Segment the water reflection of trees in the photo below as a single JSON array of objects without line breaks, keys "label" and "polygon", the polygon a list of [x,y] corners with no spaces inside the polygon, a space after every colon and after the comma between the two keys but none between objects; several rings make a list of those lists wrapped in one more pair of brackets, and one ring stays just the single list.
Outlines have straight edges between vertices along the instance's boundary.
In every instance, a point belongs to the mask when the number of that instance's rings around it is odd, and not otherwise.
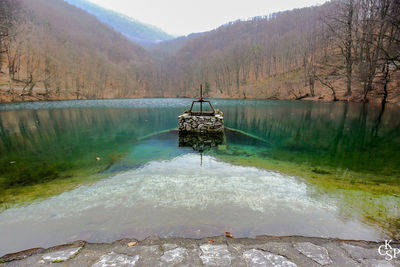
[{"label": "water reflection of trees", "polygon": [[[161,110],[139,109],[54,109],[50,110],[37,110],[9,111],[0,113],[0,180],[8,185],[19,184],[29,184],[63,176],[62,172],[102,166],[116,157],[112,154],[120,154],[126,151],[136,143],[138,138],[154,131],[171,128],[176,116],[173,112],[166,112]],[[96,162],[96,157],[100,158],[102,162]]]},{"label": "water reflection of trees", "polygon": [[[268,144],[266,156],[277,159],[309,164],[376,173],[393,176],[399,176],[400,157],[400,122],[397,117],[398,109],[389,105],[384,108],[377,106],[347,103],[279,102],[243,101],[244,103],[221,101],[217,106],[223,110],[226,126],[247,132],[266,140]],[[0,112],[0,182],[20,168],[28,173],[41,169],[52,177],[65,171],[80,168],[91,168],[111,161],[111,153],[122,153],[131,148],[139,137],[158,131],[176,127],[176,118],[183,108],[128,109],[104,108],[72,108],[64,109],[22,110]],[[95,161],[95,157],[101,157],[100,163]]]},{"label": "water reflection of trees", "polygon": [[246,131],[268,140],[272,147],[272,157],[282,160],[288,160],[298,162],[306,162],[319,165],[329,165],[335,167],[360,171],[377,172],[388,175],[399,174],[400,158],[400,122],[396,116],[398,108],[390,106],[383,109],[378,106],[347,103],[337,103],[333,104],[311,103],[291,103],[275,106],[265,106],[257,107],[243,106],[236,108],[224,108],[226,125]]}]

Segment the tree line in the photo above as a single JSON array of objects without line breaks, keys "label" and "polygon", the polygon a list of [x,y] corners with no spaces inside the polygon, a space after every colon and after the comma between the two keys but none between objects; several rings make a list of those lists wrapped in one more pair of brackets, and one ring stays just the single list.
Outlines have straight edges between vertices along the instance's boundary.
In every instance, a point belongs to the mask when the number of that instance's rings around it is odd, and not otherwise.
[{"label": "tree line", "polygon": [[[316,96],[315,88],[317,84],[330,90],[333,100],[338,100],[337,91],[344,91],[342,97],[354,97],[367,103],[370,92],[375,89],[384,102],[388,98],[389,89],[396,90],[395,83],[390,88],[390,82],[398,81],[400,44],[399,11],[400,2],[395,0],[341,0],[329,2],[321,6],[305,8],[273,14],[266,17],[256,17],[251,20],[234,22],[186,41],[174,56],[166,56],[159,65],[166,65],[169,73],[163,75],[169,77],[172,88],[179,88],[184,96],[188,89],[197,87],[200,82],[206,85],[214,92],[227,96],[246,97],[246,93],[252,93],[259,84],[263,85],[268,79],[277,80],[282,77],[283,82],[281,87],[277,86],[272,90],[273,95],[285,90],[288,95],[299,96],[295,94],[295,87],[307,90],[307,95]],[[168,54],[161,45],[158,52]]]},{"label": "tree line", "polygon": [[[382,101],[385,102],[388,96],[388,86],[395,72],[399,70],[400,66],[400,2],[396,0],[347,0],[334,3],[335,11],[328,14],[323,18],[324,24],[330,35],[331,42],[330,46],[332,51],[337,51],[336,55],[341,59],[342,64],[337,64],[334,68],[346,79],[346,94],[351,95],[353,91],[353,83],[361,83],[361,93],[362,101],[366,102],[369,94],[375,85],[382,89]],[[338,70],[343,66],[343,71]],[[329,83],[324,84],[329,87]]]},{"label": "tree line", "polygon": [[276,13],[263,17],[258,17],[245,21],[231,22],[212,31],[164,42],[147,50],[137,46],[90,15],[60,0],[4,0],[1,4],[1,66],[5,66],[2,76],[7,76],[8,93],[17,97],[32,96],[37,88],[44,97],[55,98],[151,97],[192,97],[197,95],[199,84],[203,84],[207,94],[214,97],[299,98],[318,95],[318,90],[329,90],[332,100],[350,98],[365,102],[372,98],[380,98],[383,102],[396,93],[396,83],[399,79],[400,51],[400,4],[398,0],[336,0],[317,6]]},{"label": "tree line", "polygon": [[77,8],[69,5],[61,0],[3,0],[1,4],[1,16],[0,27],[6,29],[1,38],[1,63],[3,76],[7,76],[8,93],[13,99],[30,98],[50,99],[67,98],[94,98],[131,96],[143,94],[146,85],[139,77],[137,64],[145,63],[146,53],[144,49],[128,40],[120,34],[100,22],[96,18]]}]

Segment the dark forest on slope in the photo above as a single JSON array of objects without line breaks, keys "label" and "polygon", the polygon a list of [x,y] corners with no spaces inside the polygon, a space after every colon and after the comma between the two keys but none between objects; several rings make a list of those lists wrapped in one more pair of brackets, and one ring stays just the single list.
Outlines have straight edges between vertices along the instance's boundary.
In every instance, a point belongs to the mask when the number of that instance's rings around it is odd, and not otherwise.
[{"label": "dark forest on slope", "polygon": [[1,50],[0,99],[4,101],[47,99],[73,99],[127,97],[192,97],[197,95],[199,85],[203,83],[207,96],[214,97],[281,99],[299,99],[303,97],[328,101],[337,100],[400,102],[399,76],[400,60],[400,2],[395,0],[342,0],[328,2],[320,6],[291,10],[249,20],[231,22],[209,32],[194,34],[161,43],[146,50],[79,8],[74,7],[61,0],[5,0],[0,3]]}]

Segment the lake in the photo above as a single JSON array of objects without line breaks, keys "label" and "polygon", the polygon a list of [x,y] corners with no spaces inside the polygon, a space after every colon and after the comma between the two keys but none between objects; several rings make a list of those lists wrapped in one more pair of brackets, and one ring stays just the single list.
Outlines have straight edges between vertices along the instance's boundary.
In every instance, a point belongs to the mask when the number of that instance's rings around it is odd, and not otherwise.
[{"label": "lake", "polygon": [[352,103],[325,103],[301,101],[212,100],[214,107],[223,111],[226,130],[224,142],[214,147],[199,150],[190,145],[182,146],[177,133],[177,116],[190,107],[191,99],[116,99],[0,104],[0,255],[39,246],[46,247],[71,241],[109,242],[125,237],[145,238],[150,235],[190,237],[201,237],[224,234],[227,230],[237,237],[254,237],[258,235],[296,235],[371,240],[400,237],[400,107],[387,105],[383,110],[381,106]]}]

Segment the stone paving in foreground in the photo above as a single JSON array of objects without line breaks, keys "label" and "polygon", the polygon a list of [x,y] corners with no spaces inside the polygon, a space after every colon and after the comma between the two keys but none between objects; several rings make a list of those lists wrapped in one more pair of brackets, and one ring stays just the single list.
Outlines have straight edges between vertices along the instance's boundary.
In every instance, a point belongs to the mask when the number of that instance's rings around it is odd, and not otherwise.
[{"label": "stone paving in foreground", "polygon": [[[231,238],[223,236],[200,239],[171,238],[161,239],[157,237],[150,237],[142,241],[131,239],[124,239],[108,244],[97,244],[81,241],[70,244],[58,246],[47,249],[38,248],[3,256],[0,260],[0,267],[23,266],[91,266],[95,267],[118,266],[216,266],[220,267],[229,266],[279,266],[286,267],[305,266],[309,267],[316,266],[370,266],[374,267],[381,266],[400,266],[400,254],[397,259],[387,260],[378,253],[378,247],[384,243],[360,241],[350,241],[334,239],[314,238],[294,236],[290,237],[273,237],[263,236],[255,239],[241,238]],[[400,243],[391,243],[393,248],[400,248]]]}]

